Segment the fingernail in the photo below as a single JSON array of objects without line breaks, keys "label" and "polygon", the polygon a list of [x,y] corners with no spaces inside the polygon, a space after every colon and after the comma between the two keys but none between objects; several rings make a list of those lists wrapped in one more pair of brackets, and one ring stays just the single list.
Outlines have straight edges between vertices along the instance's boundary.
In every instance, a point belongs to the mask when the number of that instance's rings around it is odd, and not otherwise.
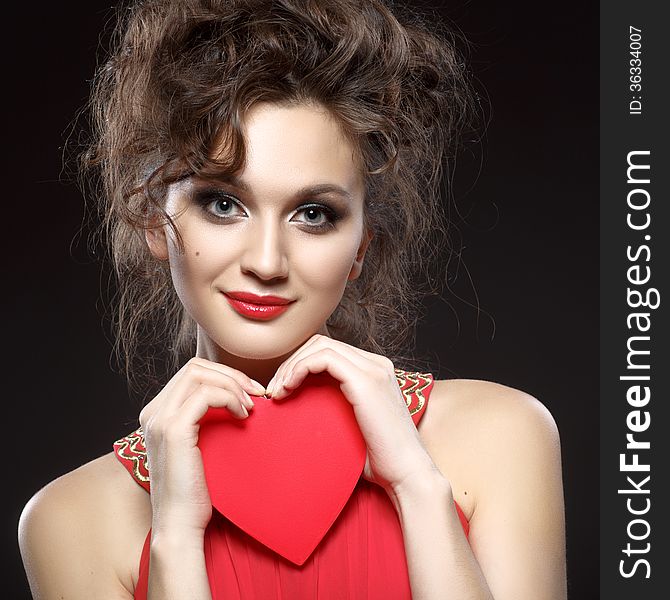
[{"label": "fingernail", "polygon": [[251,379],[251,382],[255,389],[258,393],[257,395],[261,395],[265,394],[266,390],[266,388],[261,384],[255,380]]},{"label": "fingernail", "polygon": [[268,395],[272,395],[274,387],[275,378],[273,377],[270,381],[267,387],[267,391]]},{"label": "fingernail", "polygon": [[284,391],[283,382],[283,378],[277,382],[277,383],[274,388],[273,393],[273,397],[280,397],[282,396]]},{"label": "fingernail", "polygon": [[246,401],[246,406],[249,408],[253,408],[254,404],[253,400],[250,398],[249,394],[245,391],[244,390],[244,394]]},{"label": "fingernail", "polygon": [[245,406],[243,405],[242,404],[242,409],[244,416],[249,416],[249,414]]}]

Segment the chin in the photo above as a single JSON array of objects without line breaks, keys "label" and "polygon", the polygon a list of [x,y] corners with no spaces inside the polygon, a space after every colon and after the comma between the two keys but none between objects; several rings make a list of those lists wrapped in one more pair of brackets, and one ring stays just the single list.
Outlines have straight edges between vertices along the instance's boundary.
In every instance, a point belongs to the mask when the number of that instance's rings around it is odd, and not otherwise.
[{"label": "chin", "polygon": [[313,334],[307,333],[302,337],[288,336],[284,335],[278,340],[272,335],[268,335],[264,333],[260,333],[254,337],[254,335],[240,336],[233,340],[227,339],[222,339],[216,340],[217,345],[227,352],[243,359],[256,360],[268,360],[282,357],[291,353]]},{"label": "chin", "polygon": [[242,359],[255,360],[259,361],[276,359],[281,357],[290,353],[292,349],[286,348],[277,348],[276,346],[268,347],[260,346],[250,347],[247,343],[243,346],[230,346],[225,347],[226,351]]},{"label": "chin", "polygon": [[221,319],[220,315],[199,315],[207,318],[200,320],[196,319],[202,332],[212,343],[227,353],[246,360],[271,360],[288,356],[314,335],[323,330],[324,324],[332,311],[312,311],[311,315],[302,310],[300,313],[292,314],[287,313],[274,320],[264,321],[241,320],[238,315],[232,315],[231,321]]}]

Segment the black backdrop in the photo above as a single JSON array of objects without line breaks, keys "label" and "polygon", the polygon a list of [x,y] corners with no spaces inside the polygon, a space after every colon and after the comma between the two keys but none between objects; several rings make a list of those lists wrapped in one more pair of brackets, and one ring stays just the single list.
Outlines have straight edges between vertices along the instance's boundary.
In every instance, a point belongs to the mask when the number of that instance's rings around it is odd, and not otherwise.
[{"label": "black backdrop", "polygon": [[[490,99],[490,122],[482,147],[463,157],[457,175],[456,201],[465,218],[459,225],[464,247],[459,268],[453,270],[453,293],[441,301],[430,301],[418,336],[419,350],[433,355],[438,376],[489,379],[525,390],[540,399],[553,413],[562,436],[565,485],[570,599],[598,598],[598,383],[598,221],[598,54],[598,4],[570,2],[544,4],[523,0],[503,3],[492,0],[421,2],[455,22],[472,42],[471,67]],[[29,598],[16,540],[16,524],[22,507],[35,491],[52,479],[110,450],[112,441],[131,430],[138,411],[128,398],[123,380],[110,369],[110,345],[98,301],[101,273],[78,234],[84,209],[79,191],[63,177],[61,152],[75,114],[86,98],[101,30],[110,17],[108,3],[88,2],[83,10],[74,3],[46,3],[42,8],[14,6],[5,23],[3,40],[5,116],[2,228],[4,408],[5,412],[8,515],[5,554],[5,597]],[[472,174],[481,158],[481,174]]]}]

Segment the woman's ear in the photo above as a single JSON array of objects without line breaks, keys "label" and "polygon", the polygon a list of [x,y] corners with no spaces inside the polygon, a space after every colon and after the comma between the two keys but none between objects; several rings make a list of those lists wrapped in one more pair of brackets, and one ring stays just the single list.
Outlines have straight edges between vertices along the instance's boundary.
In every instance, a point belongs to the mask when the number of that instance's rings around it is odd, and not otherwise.
[{"label": "woman's ear", "polygon": [[367,228],[363,235],[353,264],[349,273],[348,280],[353,280],[358,278],[361,273],[364,259],[368,246],[374,235],[371,229]]},{"label": "woman's ear", "polygon": [[168,248],[167,239],[165,231],[165,226],[158,224],[157,219],[151,219],[145,231],[145,239],[151,253],[157,260],[164,261],[168,260]]}]

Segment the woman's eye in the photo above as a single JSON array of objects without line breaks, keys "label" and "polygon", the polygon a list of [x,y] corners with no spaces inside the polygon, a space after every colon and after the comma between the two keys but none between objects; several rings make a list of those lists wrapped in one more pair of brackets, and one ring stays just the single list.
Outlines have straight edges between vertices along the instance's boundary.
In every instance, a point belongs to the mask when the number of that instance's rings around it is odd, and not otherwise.
[{"label": "woman's eye", "polygon": [[235,215],[239,210],[239,206],[230,196],[220,196],[209,203],[208,208],[210,212],[216,216],[223,217],[227,217]]},{"label": "woman's eye", "polygon": [[[196,195],[195,200],[207,216],[215,221],[230,219],[237,217],[247,216],[244,209],[238,200],[232,196],[218,191],[207,191]],[[299,207],[290,220],[304,225],[303,229],[313,232],[320,232],[334,228],[336,223],[341,217],[336,210],[321,204],[313,204]]]},{"label": "woman's eye", "polygon": [[229,195],[216,191],[207,191],[196,195],[195,199],[197,203],[207,215],[214,218],[223,219],[245,214],[236,199]]},{"label": "woman's eye", "polygon": [[302,215],[303,217],[301,221],[307,224],[314,229],[327,229],[332,228],[339,217],[333,210],[325,206],[320,205],[304,206],[296,212],[297,215]]}]

